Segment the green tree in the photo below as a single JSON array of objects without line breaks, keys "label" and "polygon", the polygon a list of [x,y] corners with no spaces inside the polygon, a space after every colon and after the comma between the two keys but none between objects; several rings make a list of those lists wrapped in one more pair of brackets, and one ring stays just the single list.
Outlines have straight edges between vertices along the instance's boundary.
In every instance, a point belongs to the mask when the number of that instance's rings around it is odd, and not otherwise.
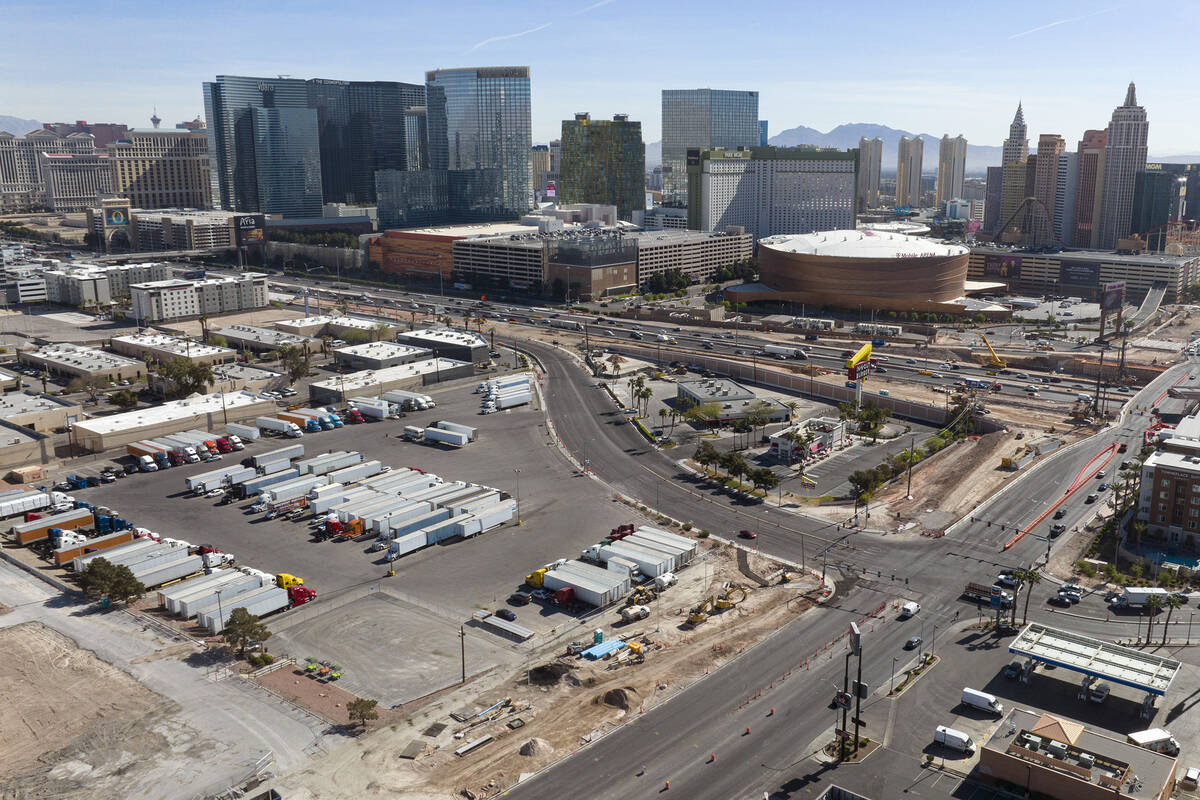
[{"label": "green tree", "polygon": [[168,385],[175,388],[169,393],[176,397],[185,397],[195,393],[206,391],[207,387],[215,381],[211,365],[195,362],[185,358],[176,358],[163,363],[159,369],[159,375]]},{"label": "green tree", "polygon": [[706,476],[708,473],[708,467],[718,462],[720,455],[719,451],[715,448],[711,442],[704,440],[697,445],[693,459],[704,467]]},{"label": "green tree", "polygon": [[228,341],[226,337],[220,334],[211,334],[207,341],[211,344],[218,347],[228,347]]},{"label": "green tree", "polygon": [[370,334],[360,329],[355,328],[347,330],[341,334],[341,338],[349,345],[363,344],[370,340]]},{"label": "green tree", "polygon": [[[1031,569],[1028,570],[1023,569],[1017,570],[1014,575],[1025,592],[1025,602],[1022,616],[1024,624],[1028,622],[1028,609],[1032,594],[1032,588],[1041,582],[1041,575],[1037,570]],[[1014,603],[1014,624],[1015,622],[1015,601]]]},{"label": "green tree", "polygon": [[666,407],[659,408],[659,414],[658,414],[660,421],[659,425],[662,427],[666,425],[666,420],[668,415],[668,411]]},{"label": "green tree", "polygon": [[362,698],[356,698],[346,704],[347,713],[351,721],[358,724],[361,727],[365,728],[367,720],[377,720],[379,716],[376,710],[377,700]]},{"label": "green tree", "polygon": [[133,602],[142,597],[145,588],[134,576],[127,565],[114,565],[104,557],[97,557],[91,561],[79,575],[79,583],[85,594],[90,597],[96,598],[108,596],[111,601],[121,603]]},{"label": "green tree", "polygon": [[374,341],[379,341],[390,338],[391,328],[386,322],[379,322],[371,327],[371,339]]},{"label": "green tree", "polygon": [[38,378],[41,380],[43,394],[47,391],[47,382],[50,376],[48,372],[44,370],[39,372]]},{"label": "green tree", "polygon": [[201,314],[198,319],[202,329],[202,334],[201,341],[208,341],[208,326],[209,318],[207,314]]},{"label": "green tree", "polygon": [[650,399],[652,398],[653,394],[652,390],[647,386],[644,386],[638,389],[637,395],[643,409],[642,416],[648,416],[649,412],[648,408]]},{"label": "green tree", "polygon": [[1163,601],[1167,609],[1167,616],[1164,625],[1162,641],[1162,646],[1166,646],[1169,632],[1169,626],[1173,612],[1177,608],[1181,606],[1182,602],[1181,598],[1174,594],[1168,594]]},{"label": "green tree", "polygon": [[113,393],[109,397],[110,402],[125,410],[131,409],[137,406],[139,402],[139,397],[138,393],[130,389],[125,389]]},{"label": "green tree", "polygon": [[107,382],[100,378],[95,376],[83,376],[72,379],[68,384],[67,392],[85,392],[92,402],[97,402],[100,391],[107,387]]},{"label": "green tree", "polygon": [[282,368],[289,378],[289,382],[293,384],[299,379],[308,375],[310,366],[309,357],[306,349],[290,344],[285,344],[278,349]]},{"label": "green tree", "polygon": [[730,476],[734,478],[737,482],[739,490],[742,487],[741,478],[749,474],[750,468],[745,459],[740,453],[725,453],[722,457],[721,465]]},{"label": "green tree", "polygon": [[767,491],[776,488],[779,484],[779,479],[775,472],[767,467],[755,469],[753,478],[755,485]]},{"label": "green tree", "polygon": [[1149,643],[1152,638],[1151,632],[1155,616],[1163,606],[1163,600],[1157,595],[1151,595],[1146,599],[1145,606],[1149,614],[1149,619],[1147,625],[1146,643]]},{"label": "green tree", "polygon": [[223,631],[223,639],[229,645],[236,648],[239,655],[243,653],[248,642],[253,640],[264,641],[271,635],[267,627],[262,623],[258,617],[250,613],[243,607],[236,607],[232,611]]}]

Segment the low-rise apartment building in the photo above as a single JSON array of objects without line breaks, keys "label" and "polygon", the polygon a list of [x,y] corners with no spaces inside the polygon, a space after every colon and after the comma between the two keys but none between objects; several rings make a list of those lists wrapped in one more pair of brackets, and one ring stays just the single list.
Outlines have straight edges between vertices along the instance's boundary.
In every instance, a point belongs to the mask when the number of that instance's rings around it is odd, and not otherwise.
[{"label": "low-rise apartment building", "polygon": [[166,320],[194,318],[203,315],[209,316],[266,307],[268,300],[267,276],[261,273],[246,272],[236,277],[212,278],[195,281],[172,279],[131,285],[131,317],[143,323],[153,323]]},{"label": "low-rise apartment building", "polygon": [[227,347],[220,347],[160,333],[142,333],[128,336],[114,337],[110,340],[110,346],[115,352],[149,362],[164,362],[182,358],[196,363],[213,365],[236,361],[237,351]]}]

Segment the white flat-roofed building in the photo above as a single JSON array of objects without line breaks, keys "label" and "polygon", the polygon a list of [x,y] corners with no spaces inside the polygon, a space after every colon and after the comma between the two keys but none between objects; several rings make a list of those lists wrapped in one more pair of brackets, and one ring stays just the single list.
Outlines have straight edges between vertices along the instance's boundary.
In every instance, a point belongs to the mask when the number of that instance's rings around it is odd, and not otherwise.
[{"label": "white flat-roofed building", "polygon": [[134,380],[141,378],[145,372],[145,366],[141,361],[89,347],[66,343],[54,343],[35,350],[19,353],[19,362],[42,369],[53,375],[72,377],[97,377],[114,381],[123,379]]},{"label": "white flat-roofed building", "polygon": [[275,323],[276,329],[301,336],[318,336],[325,335],[338,336],[354,329],[373,337],[378,325],[383,324],[388,327],[390,339],[390,331],[394,326],[384,321],[343,315],[317,315],[298,319],[284,320]]},{"label": "white flat-roofed building", "polygon": [[131,313],[134,319],[147,323],[248,310],[265,307],[268,302],[267,275],[260,273],[247,272],[238,277],[214,278],[192,281],[174,279],[130,285],[132,304]]},{"label": "white flat-roofed building", "polygon": [[191,429],[214,430],[230,422],[238,422],[274,413],[277,409],[274,401],[250,392],[237,391],[195,396],[125,413],[79,421],[74,424],[74,437],[77,444],[90,451],[99,452],[140,440]]},{"label": "white flat-roofed building", "polygon": [[42,273],[46,286],[47,299],[51,302],[80,307],[95,307],[109,305],[112,300],[109,277],[104,270],[91,266],[82,266],[77,268],[48,270]]},{"label": "white flat-roofed building", "polygon": [[388,391],[416,389],[427,384],[473,376],[475,372],[474,365],[468,362],[439,357],[377,370],[369,370],[338,376],[311,384],[309,388],[311,402],[322,404],[344,402],[347,397],[358,396],[377,397]]},{"label": "white flat-roofed building", "polygon": [[213,364],[228,363],[236,360],[237,353],[234,349],[206,344],[188,339],[160,333],[143,333],[111,338],[110,345],[113,350],[124,355],[161,362],[182,358],[198,363]]},{"label": "white flat-roofed building", "polygon": [[690,406],[714,406],[719,420],[724,422],[743,419],[756,410],[760,410],[772,421],[786,420],[791,415],[787,408],[771,400],[758,398],[753,391],[731,380],[720,378],[705,378],[697,380],[678,381],[677,386],[677,399]]},{"label": "white flat-roofed building", "polygon": [[377,370],[430,358],[433,354],[430,349],[387,341],[376,341],[336,349],[333,354],[336,363],[355,370]]},{"label": "white flat-roofed building", "polygon": [[490,348],[486,340],[481,335],[466,331],[459,331],[443,328],[431,328],[397,332],[396,340],[400,343],[429,349],[437,355],[461,361],[475,362],[487,360]]},{"label": "white flat-roofed building", "polygon": [[276,329],[240,324],[234,324],[215,331],[216,334],[222,336],[231,347],[259,352],[275,350],[285,345],[301,347],[307,346],[312,350],[317,343],[312,338]]},{"label": "white flat-roofed building", "polygon": [[12,392],[0,395],[0,418],[11,424],[44,433],[66,428],[68,417],[81,417],[82,410],[81,406],[64,402],[48,396],[27,391],[25,392]]},{"label": "white flat-roofed building", "polygon": [[873,235],[876,231],[839,230],[799,235],[786,235],[774,236],[763,240],[759,243],[784,252],[841,258],[872,259],[900,259],[927,258],[968,255],[971,251],[967,247],[932,239],[896,234]]}]

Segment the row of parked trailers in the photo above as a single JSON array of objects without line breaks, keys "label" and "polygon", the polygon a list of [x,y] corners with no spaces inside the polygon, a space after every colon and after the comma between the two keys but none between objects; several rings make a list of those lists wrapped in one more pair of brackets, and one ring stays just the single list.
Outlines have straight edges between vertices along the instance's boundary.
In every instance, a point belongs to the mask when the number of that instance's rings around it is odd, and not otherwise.
[{"label": "row of parked trailers", "polygon": [[698,552],[698,543],[692,539],[647,526],[641,526],[632,533],[618,540],[607,542],[584,551],[583,555],[603,565],[581,561],[559,561],[541,576],[543,588],[553,591],[570,587],[575,598],[590,605],[602,607],[618,600],[631,589],[631,564],[636,566],[642,577],[649,578],[676,571],[694,559]]},{"label": "row of parked trailers", "polygon": [[275,576],[252,568],[242,567],[236,569],[223,569],[176,584],[158,593],[158,604],[168,612],[185,620],[194,619],[198,625],[214,635],[221,633],[235,608],[243,608],[259,618],[294,604],[288,590],[278,586]]}]

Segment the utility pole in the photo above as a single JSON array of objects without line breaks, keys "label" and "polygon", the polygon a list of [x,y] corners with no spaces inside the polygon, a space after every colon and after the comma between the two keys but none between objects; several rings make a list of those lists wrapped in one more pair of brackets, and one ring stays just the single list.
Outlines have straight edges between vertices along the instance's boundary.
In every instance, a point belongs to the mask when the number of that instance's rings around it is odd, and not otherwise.
[{"label": "utility pole", "polygon": [[861,701],[863,692],[862,675],[862,654],[861,639],[859,639],[859,645],[857,650],[858,672],[855,690],[854,748],[853,753],[857,755],[859,748],[859,737],[861,717]]},{"label": "utility pole", "polygon": [[[844,761],[846,757],[846,742],[845,735],[848,725],[847,715],[848,715],[848,705],[842,709],[841,732],[843,736],[839,736],[839,760]],[[843,686],[843,693],[849,693],[850,689],[849,682],[849,665],[852,652],[848,651],[845,657],[844,677]]]},{"label": "utility pole", "polygon": [[465,684],[466,677],[465,666],[465,627],[460,624],[460,643],[461,665],[461,683]]},{"label": "utility pole", "polygon": [[910,437],[910,445],[908,462],[907,467],[907,478],[906,499],[912,500],[911,489],[911,478],[912,466],[915,455],[915,434]]}]

